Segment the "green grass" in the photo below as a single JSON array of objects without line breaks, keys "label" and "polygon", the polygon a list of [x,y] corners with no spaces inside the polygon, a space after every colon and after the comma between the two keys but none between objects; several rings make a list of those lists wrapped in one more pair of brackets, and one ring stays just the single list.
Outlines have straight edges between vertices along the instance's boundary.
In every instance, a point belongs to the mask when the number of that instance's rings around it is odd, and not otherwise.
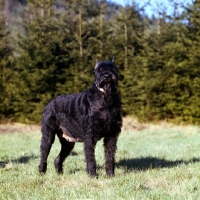
[{"label": "green grass", "polygon": [[122,132],[119,138],[118,145],[118,150],[116,156],[116,176],[113,178],[108,178],[105,173],[104,158],[102,141],[99,142],[96,148],[96,158],[98,166],[98,179],[89,177],[85,172],[85,167],[83,151],[83,145],[80,143],[76,145],[72,153],[64,163],[64,175],[57,175],[54,168],[53,163],[54,159],[59,152],[60,146],[57,139],[52,148],[48,161],[48,169],[45,176],[38,175],[37,168],[39,161],[39,148],[41,134],[37,131],[28,133],[0,134],[0,200],[14,199],[19,200],[37,200],[93,199],[122,199],[131,200],[135,199],[142,200],[150,199],[154,200],[159,199],[163,200],[168,199],[181,200],[196,199],[200,199],[200,129],[197,127],[162,127],[158,129],[149,128],[141,131],[135,131],[131,130]]}]

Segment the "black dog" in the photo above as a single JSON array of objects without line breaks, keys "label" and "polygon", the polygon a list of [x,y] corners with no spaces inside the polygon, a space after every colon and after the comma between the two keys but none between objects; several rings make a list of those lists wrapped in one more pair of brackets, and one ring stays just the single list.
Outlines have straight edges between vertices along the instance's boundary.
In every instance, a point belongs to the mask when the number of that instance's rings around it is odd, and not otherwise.
[{"label": "black dog", "polygon": [[84,149],[87,166],[86,170],[89,175],[96,176],[95,147],[98,140],[104,137],[104,142],[106,162],[105,164],[106,168],[106,172],[108,176],[114,176],[115,160],[115,154],[117,146],[117,141],[119,134],[121,131],[122,122],[120,101],[117,94],[118,80],[117,69],[113,58],[112,62],[98,62],[96,59],[95,71],[94,69],[95,77],[95,81],[90,89],[78,94],[66,95],[59,96],[52,100],[46,107],[43,113],[41,126],[42,136],[40,149],[41,153],[41,160],[38,168],[40,173],[45,173],[47,168],[47,159],[52,145],[55,139],[55,134],[57,134],[61,144],[61,150],[54,162],[57,173],[62,173],[63,169],[62,165],[65,159],[70,153],[74,146],[75,142],[82,141],[84,144]]}]

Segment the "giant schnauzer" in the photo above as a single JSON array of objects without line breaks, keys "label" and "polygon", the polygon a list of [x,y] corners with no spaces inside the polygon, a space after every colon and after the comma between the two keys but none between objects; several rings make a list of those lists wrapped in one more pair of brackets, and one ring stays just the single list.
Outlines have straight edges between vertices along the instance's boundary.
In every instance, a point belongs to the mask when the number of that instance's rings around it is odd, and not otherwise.
[{"label": "giant schnauzer", "polygon": [[117,141],[119,134],[121,131],[122,122],[120,101],[117,93],[118,81],[118,71],[113,58],[111,62],[98,62],[97,59],[94,71],[95,75],[95,81],[91,87],[87,90],[78,94],[64,95],[59,96],[50,101],[48,105],[45,107],[42,118],[41,130],[42,134],[40,150],[41,154],[41,160],[38,168],[40,173],[45,173],[47,168],[47,159],[52,145],[55,139],[55,134],[57,134],[61,144],[61,150],[54,163],[57,173],[63,173],[63,162],[73,149],[75,142],[83,142],[84,144],[85,160],[87,164],[86,170],[89,175],[96,176],[95,146],[98,140],[104,138],[103,142],[104,142],[105,153],[106,163],[105,161],[106,172],[108,176],[114,176],[115,160],[115,154],[117,146]]}]

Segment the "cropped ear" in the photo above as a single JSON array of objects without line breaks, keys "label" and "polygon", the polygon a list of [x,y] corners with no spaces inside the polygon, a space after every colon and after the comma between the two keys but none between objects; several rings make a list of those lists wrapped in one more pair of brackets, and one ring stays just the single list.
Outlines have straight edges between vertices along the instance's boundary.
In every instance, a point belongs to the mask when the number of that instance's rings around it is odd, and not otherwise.
[{"label": "cropped ear", "polygon": [[99,63],[99,62],[96,58],[95,61],[96,59],[95,69],[96,69]]},{"label": "cropped ear", "polygon": [[112,62],[114,62],[114,57],[113,55]]}]

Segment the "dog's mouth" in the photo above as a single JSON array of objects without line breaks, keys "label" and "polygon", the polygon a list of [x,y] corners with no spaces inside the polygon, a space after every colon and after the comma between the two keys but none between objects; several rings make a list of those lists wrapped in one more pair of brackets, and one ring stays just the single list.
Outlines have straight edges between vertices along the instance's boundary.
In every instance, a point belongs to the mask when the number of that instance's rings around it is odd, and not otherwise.
[{"label": "dog's mouth", "polygon": [[104,75],[106,76],[102,76],[99,83],[99,87],[101,90],[105,92],[107,90],[111,90],[112,93],[116,93],[117,91],[117,81],[113,76],[109,75]]}]

